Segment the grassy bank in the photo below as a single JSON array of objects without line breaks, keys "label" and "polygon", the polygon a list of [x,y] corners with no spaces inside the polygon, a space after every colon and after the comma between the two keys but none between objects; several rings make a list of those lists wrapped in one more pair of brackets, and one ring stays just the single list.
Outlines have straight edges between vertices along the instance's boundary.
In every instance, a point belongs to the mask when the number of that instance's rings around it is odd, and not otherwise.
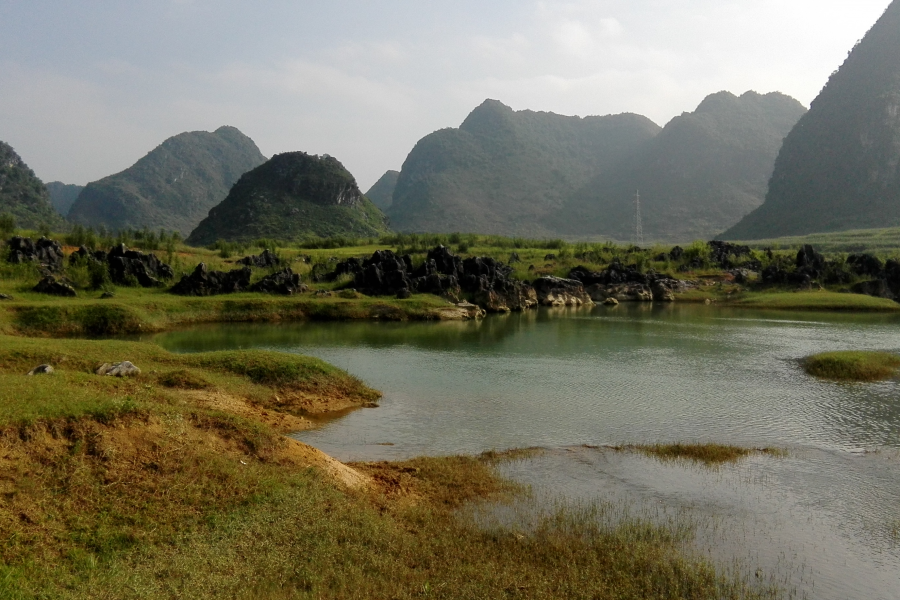
[{"label": "grassy bank", "polygon": [[819,378],[840,381],[850,381],[865,382],[885,380],[895,377],[900,369],[900,356],[884,352],[846,351],[824,353],[811,356],[802,361],[803,367],[808,374]]},{"label": "grassy bank", "polygon": [[852,230],[840,232],[811,234],[803,236],[796,236],[739,242],[755,248],[773,248],[781,250],[791,250],[795,251],[804,245],[812,245],[821,252],[834,253],[872,253],[882,255],[896,255],[900,244],[900,227],[889,228],[858,230]]},{"label": "grassy bank", "polygon": [[[501,501],[521,491],[495,474],[496,461],[518,456],[455,457],[346,466],[284,436],[312,406],[324,411],[350,401],[359,406],[377,399],[378,394],[342,371],[314,359],[263,352],[221,352],[175,356],[153,345],[115,341],[55,340],[0,336],[0,598],[421,598],[753,598],[758,594],[717,572],[709,562],[682,554],[686,534],[632,519],[609,526],[571,509],[554,512],[527,531],[480,527],[457,512],[466,502]],[[96,376],[96,364],[126,359],[142,368],[140,376],[126,379]],[[25,375],[41,362],[56,368],[51,375]]]},{"label": "grassy bank", "polygon": [[812,310],[838,312],[900,312],[900,304],[888,299],[856,294],[822,291],[796,292],[770,291],[768,292],[747,292],[736,295],[730,299],[719,300],[737,307],[760,309],[787,310]]},{"label": "grassy bank", "polygon": [[0,332],[26,335],[81,336],[115,335],[166,330],[195,324],[229,322],[267,322],[313,320],[433,320],[460,318],[459,312],[445,301],[433,296],[419,296],[406,300],[383,298],[302,295],[293,297],[282,297],[248,293],[196,298],[176,296],[159,289],[120,288],[113,299],[100,299],[98,294],[87,294],[79,298],[56,298],[44,295],[18,292],[15,300],[0,303]]}]

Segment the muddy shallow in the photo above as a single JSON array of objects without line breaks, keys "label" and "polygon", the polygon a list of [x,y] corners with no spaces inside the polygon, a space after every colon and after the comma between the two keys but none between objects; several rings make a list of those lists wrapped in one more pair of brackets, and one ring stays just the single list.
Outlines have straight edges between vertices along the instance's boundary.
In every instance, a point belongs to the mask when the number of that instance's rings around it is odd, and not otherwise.
[{"label": "muddy shallow", "polygon": [[[897,316],[743,311],[692,306],[622,307],[615,309],[540,311],[467,323],[316,323],[289,325],[226,325],[163,334],[154,339],[170,350],[185,351],[258,347],[315,355],[342,367],[386,393],[379,409],[358,410],[296,437],[344,460],[387,459],[540,445],[550,450],[544,456],[508,466],[509,474],[555,496],[608,499],[690,514],[699,523],[697,547],[722,559],[750,562],[811,598],[900,598],[900,384],[896,381],[873,384],[835,384],[811,379],[796,362],[814,352],[843,349],[900,350],[900,320]],[[580,448],[584,445],[669,442],[707,441],[752,446],[776,446],[790,449],[788,458],[757,457],[716,471],[629,454]]]}]

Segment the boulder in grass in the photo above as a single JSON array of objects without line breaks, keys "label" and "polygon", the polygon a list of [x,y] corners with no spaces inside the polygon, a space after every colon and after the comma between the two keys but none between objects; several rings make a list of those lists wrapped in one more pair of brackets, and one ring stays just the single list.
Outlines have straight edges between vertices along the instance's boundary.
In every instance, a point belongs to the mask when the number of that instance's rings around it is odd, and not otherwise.
[{"label": "boulder in grass", "polygon": [[75,297],[77,294],[73,287],[64,280],[57,280],[53,275],[47,275],[41,279],[37,285],[33,289],[33,291],[40,293],[65,297]]},{"label": "boulder in grass", "polygon": [[252,267],[265,268],[276,267],[281,265],[283,261],[278,256],[266,249],[259,255],[254,255],[245,257],[237,261],[237,264]]},{"label": "boulder in grass", "polygon": [[295,273],[288,267],[283,270],[268,276],[261,280],[250,288],[250,291],[267,293],[272,294],[291,295],[306,291],[307,287],[301,283],[300,275]]},{"label": "boulder in grass", "polygon": [[36,367],[27,373],[28,376],[31,376],[45,374],[51,374],[55,371],[52,366],[48,364],[43,364]]},{"label": "boulder in grass", "polygon": [[95,372],[97,375],[104,376],[127,377],[140,375],[141,370],[129,361],[122,361],[124,362],[112,363],[105,363],[98,368]]},{"label": "boulder in grass", "polygon": [[247,290],[250,286],[250,281],[252,273],[250,267],[245,267],[227,272],[219,271],[210,271],[204,263],[200,263],[191,275],[184,275],[179,282],[172,287],[171,292],[178,295],[191,296],[207,296],[234,293]]},{"label": "boulder in grass", "polygon": [[25,238],[16,236],[9,240],[8,244],[9,250],[8,261],[13,264],[36,263],[50,271],[57,272],[61,270],[63,265],[63,249],[59,242],[43,237],[35,241],[30,238]]}]

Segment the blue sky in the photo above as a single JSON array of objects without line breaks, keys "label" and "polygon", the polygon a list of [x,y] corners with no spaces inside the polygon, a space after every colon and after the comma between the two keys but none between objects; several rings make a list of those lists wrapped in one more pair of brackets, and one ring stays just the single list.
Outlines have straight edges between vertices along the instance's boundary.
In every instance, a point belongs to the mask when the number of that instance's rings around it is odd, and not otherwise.
[{"label": "blue sky", "polygon": [[887,7],[889,0],[620,0],[411,2],[406,0],[313,2],[212,0],[98,1],[0,0],[0,139],[11,144],[43,180],[83,184],[124,169],[171,135],[190,130],[212,130],[224,124],[236,126],[255,140],[265,155],[294,150],[335,155],[355,174],[364,190],[389,168],[398,169],[417,140],[436,129],[457,126],[485,98],[499,99],[514,108],[582,115],[638,112],[662,124],[680,113],[693,110],[706,95],[718,91],[783,91],[808,105],[850,50]]}]

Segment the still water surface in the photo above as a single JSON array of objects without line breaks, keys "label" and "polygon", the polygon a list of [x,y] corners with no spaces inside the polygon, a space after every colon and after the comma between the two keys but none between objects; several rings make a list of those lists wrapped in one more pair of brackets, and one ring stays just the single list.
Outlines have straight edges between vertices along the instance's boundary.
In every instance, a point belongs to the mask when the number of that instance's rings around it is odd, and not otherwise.
[{"label": "still water surface", "polygon": [[[536,311],[464,323],[316,323],[265,325],[221,325],[159,335],[154,340],[172,351],[188,352],[242,348],[263,348],[317,356],[343,368],[385,393],[380,408],[355,411],[296,437],[344,460],[373,460],[537,446],[549,449],[541,456],[506,467],[507,474],[531,484],[547,497],[616,499],[654,511],[686,512],[711,526],[698,531],[697,547],[718,558],[758,565],[804,597],[900,599],[900,382],[837,385],[805,376],[797,361],[811,353],[841,349],[873,349],[900,352],[900,320],[897,316],[761,312],[678,305]],[[788,448],[788,458],[759,457],[714,471],[676,463],[663,464],[641,456],[582,446],[694,441]]]}]

